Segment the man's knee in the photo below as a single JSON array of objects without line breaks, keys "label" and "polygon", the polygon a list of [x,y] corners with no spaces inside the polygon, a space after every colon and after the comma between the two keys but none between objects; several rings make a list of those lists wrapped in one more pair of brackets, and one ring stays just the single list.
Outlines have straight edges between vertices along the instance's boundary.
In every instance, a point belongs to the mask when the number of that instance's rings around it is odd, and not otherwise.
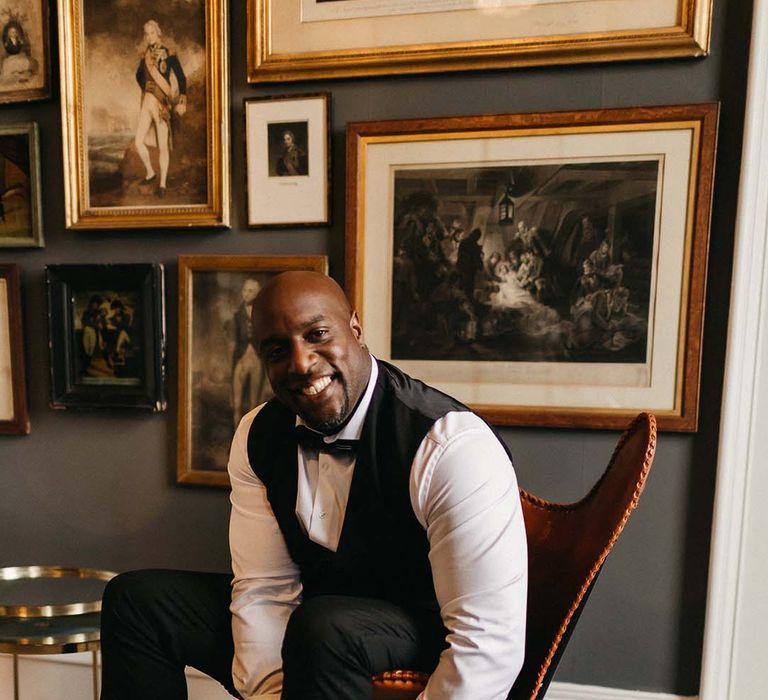
[{"label": "man's knee", "polygon": [[354,618],[354,613],[337,604],[338,600],[336,596],[321,596],[303,602],[290,616],[283,643],[283,661],[293,660],[311,664],[337,662],[341,658],[363,664],[367,663],[361,639],[360,629]]},{"label": "man's knee", "polygon": [[163,574],[161,570],[150,570],[131,571],[120,574],[110,580],[104,590],[102,606],[102,619],[116,617],[126,621],[135,613],[150,610],[162,595],[162,584]]}]

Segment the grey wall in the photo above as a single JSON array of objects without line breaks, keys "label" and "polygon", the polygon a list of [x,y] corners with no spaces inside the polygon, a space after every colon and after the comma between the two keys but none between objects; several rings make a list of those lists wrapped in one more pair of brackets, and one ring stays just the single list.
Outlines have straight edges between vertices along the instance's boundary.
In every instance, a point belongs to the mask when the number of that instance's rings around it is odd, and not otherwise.
[{"label": "grey wall", "polygon": [[[712,51],[707,59],[541,68],[509,71],[361,79],[252,88],[245,82],[245,0],[231,0],[231,43],[233,228],[226,232],[77,232],[65,231],[58,87],[52,100],[26,106],[0,106],[0,125],[33,119],[40,123],[46,248],[37,251],[0,251],[0,261],[22,265],[27,372],[32,429],[28,437],[0,437],[0,564],[55,563],[116,569],[156,566],[226,570],[228,499],[223,490],[175,485],[177,291],[176,257],[180,254],[227,253],[268,254],[329,254],[332,276],[343,275],[344,125],[359,120],[722,101],[707,303],[700,431],[694,435],[663,434],[645,497],[605,568],[558,671],[557,680],[686,694],[698,691],[719,413],[751,8],[749,0],[715,0]],[[46,407],[49,388],[43,269],[49,263],[157,261],[167,266],[169,409],[164,415],[140,415],[115,412],[55,412]],[[245,231],[244,155],[242,98],[253,95],[321,91],[333,93],[334,225],[328,230]],[[547,498],[569,500],[580,497],[598,476],[611,453],[617,432],[504,428],[502,433],[514,452],[521,485]],[[53,48],[56,53],[55,11],[52,7]],[[58,61],[54,58],[54,82],[58,82]]]}]

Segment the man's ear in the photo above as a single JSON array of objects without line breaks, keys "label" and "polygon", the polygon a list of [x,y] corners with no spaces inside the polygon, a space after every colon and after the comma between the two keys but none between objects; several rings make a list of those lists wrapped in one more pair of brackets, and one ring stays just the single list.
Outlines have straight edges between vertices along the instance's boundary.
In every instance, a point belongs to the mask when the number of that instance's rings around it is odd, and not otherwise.
[{"label": "man's ear", "polygon": [[364,347],[363,330],[357,312],[353,310],[350,320],[350,327],[354,336],[360,345]]}]

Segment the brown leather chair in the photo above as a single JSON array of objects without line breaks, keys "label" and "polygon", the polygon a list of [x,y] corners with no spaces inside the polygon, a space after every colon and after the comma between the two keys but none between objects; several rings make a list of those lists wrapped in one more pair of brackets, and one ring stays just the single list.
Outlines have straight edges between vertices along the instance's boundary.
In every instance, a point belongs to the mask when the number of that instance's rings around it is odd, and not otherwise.
[{"label": "brown leather chair", "polygon": [[[526,647],[524,665],[506,700],[540,700],[544,695],[562,653],[604,561],[621,533],[632,511],[636,508],[653,460],[656,444],[656,420],[651,414],[643,413],[636,418],[620,439],[606,470],[587,495],[578,502],[567,504],[552,503],[520,490],[528,542],[529,576]],[[427,674],[399,669],[373,677],[374,700],[412,700],[422,691],[428,678]]]}]

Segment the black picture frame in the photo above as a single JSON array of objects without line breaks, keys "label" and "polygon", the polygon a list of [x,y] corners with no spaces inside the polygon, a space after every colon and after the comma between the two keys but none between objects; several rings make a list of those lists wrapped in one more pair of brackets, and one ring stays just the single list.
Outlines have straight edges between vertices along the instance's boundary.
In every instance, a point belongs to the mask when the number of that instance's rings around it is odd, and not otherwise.
[{"label": "black picture frame", "polygon": [[45,268],[48,306],[51,386],[50,406],[55,409],[80,408],[84,409],[117,408],[140,409],[158,412],[166,410],[165,368],[164,270],[161,264],[134,263],[122,264],[49,265]]}]

